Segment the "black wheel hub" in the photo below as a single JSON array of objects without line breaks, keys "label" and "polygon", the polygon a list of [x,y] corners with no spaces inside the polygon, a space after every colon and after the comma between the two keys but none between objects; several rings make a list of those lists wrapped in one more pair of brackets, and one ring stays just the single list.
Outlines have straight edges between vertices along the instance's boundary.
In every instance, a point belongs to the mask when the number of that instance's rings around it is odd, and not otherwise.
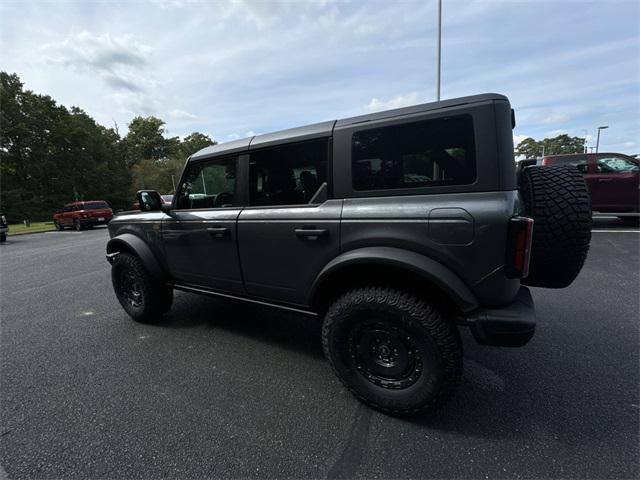
[{"label": "black wheel hub", "polygon": [[406,388],[414,384],[422,374],[423,364],[421,353],[410,333],[403,327],[390,320],[364,320],[356,323],[350,332],[348,340],[350,358],[357,371],[371,382],[381,387],[391,389],[401,389]]},{"label": "black wheel hub", "polygon": [[133,307],[139,307],[143,305],[143,297],[142,290],[139,279],[135,273],[127,270],[120,271],[119,280],[120,292],[123,298]]}]

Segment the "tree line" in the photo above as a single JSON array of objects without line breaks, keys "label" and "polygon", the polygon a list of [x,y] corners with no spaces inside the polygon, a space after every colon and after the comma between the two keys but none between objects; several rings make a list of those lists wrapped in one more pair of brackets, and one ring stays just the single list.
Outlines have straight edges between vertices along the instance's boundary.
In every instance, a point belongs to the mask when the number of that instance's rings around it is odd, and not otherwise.
[{"label": "tree line", "polygon": [[47,220],[64,204],[76,200],[106,200],[116,210],[129,209],[138,189],[153,189],[163,193],[173,193],[174,183],[178,182],[186,158],[197,150],[217,143],[205,134],[195,132],[182,139],[178,137],[166,137],[165,123],[157,117],[137,117],[132,120],[126,135],[121,136],[116,125],[112,128],[103,127],[79,107],[66,108],[47,95],[41,95],[25,89],[18,75],[0,71],[0,209],[11,221],[34,220]]},{"label": "tree line", "polygon": [[524,155],[526,159],[539,157],[543,155],[550,155],[584,153],[586,142],[586,138],[576,137],[572,137],[566,134],[562,134],[552,138],[547,138],[537,141],[530,137],[526,138],[519,143],[516,148],[515,155]]}]

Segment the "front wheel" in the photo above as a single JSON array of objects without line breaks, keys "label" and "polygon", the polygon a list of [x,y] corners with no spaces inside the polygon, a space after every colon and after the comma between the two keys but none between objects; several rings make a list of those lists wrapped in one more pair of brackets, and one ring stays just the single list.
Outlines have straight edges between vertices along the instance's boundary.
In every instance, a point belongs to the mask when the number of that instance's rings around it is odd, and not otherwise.
[{"label": "front wheel", "polygon": [[56,230],[58,231],[62,231],[64,228],[58,221],[54,221],[54,225]]},{"label": "front wheel", "polygon": [[0,233],[0,243],[2,243],[6,242],[7,236],[7,234],[5,233]]},{"label": "front wheel", "polygon": [[77,231],[81,231],[83,228],[82,224],[81,223],[78,219],[74,219],[73,224],[75,230]]},{"label": "front wheel", "polygon": [[358,398],[372,407],[387,413],[399,415],[409,415],[435,409],[445,403],[455,391],[462,372],[462,347],[458,331],[436,308],[415,295],[393,289],[377,287],[354,289],[339,297],[327,312],[323,326],[322,335],[325,356],[344,385]]},{"label": "front wheel", "polygon": [[157,323],[171,307],[173,300],[173,289],[167,286],[162,282],[152,277],[145,269],[138,257],[129,253],[120,253],[114,257],[112,267],[112,284],[117,297],[124,310],[136,321],[143,323]]}]

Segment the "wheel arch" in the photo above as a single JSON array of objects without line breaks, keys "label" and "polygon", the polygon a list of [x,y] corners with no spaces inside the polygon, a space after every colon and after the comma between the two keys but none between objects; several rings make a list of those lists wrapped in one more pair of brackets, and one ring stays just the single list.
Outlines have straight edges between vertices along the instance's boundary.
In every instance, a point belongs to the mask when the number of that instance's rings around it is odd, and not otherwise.
[{"label": "wheel arch", "polygon": [[138,257],[147,271],[154,277],[160,279],[166,279],[166,273],[148,245],[139,236],[129,233],[123,233],[109,240],[107,244],[107,255],[118,253],[130,253]]},{"label": "wheel arch", "polygon": [[397,285],[417,293],[432,293],[431,297],[448,311],[454,314],[462,315],[478,308],[478,301],[466,284],[453,272],[439,262],[418,253],[391,247],[370,247],[345,252],[332,260],[317,276],[310,290],[308,302],[315,310],[324,311],[333,298],[342,292],[354,286],[369,284]]}]

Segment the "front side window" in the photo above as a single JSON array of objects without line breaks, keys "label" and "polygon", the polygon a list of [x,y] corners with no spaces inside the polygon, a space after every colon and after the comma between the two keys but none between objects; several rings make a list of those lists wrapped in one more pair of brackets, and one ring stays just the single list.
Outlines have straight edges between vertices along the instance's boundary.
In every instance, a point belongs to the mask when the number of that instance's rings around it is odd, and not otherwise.
[{"label": "front side window", "polygon": [[249,201],[252,206],[292,205],[308,204],[322,183],[326,181],[327,175],[327,139],[321,139],[297,144],[285,145],[253,153],[250,157],[249,182]]},{"label": "front side window", "polygon": [[640,169],[638,164],[626,159],[618,157],[605,157],[597,159],[597,169],[599,173],[619,173],[638,172]]},{"label": "front side window", "polygon": [[200,162],[189,165],[185,178],[180,187],[180,195],[178,201],[178,209],[187,209],[219,208],[233,206],[236,174],[236,157]]},{"label": "front side window", "polygon": [[352,180],[354,189],[359,190],[399,189],[432,186],[472,184],[476,178],[476,161],[473,122],[471,115],[460,116],[415,122],[355,132],[352,138]]}]

